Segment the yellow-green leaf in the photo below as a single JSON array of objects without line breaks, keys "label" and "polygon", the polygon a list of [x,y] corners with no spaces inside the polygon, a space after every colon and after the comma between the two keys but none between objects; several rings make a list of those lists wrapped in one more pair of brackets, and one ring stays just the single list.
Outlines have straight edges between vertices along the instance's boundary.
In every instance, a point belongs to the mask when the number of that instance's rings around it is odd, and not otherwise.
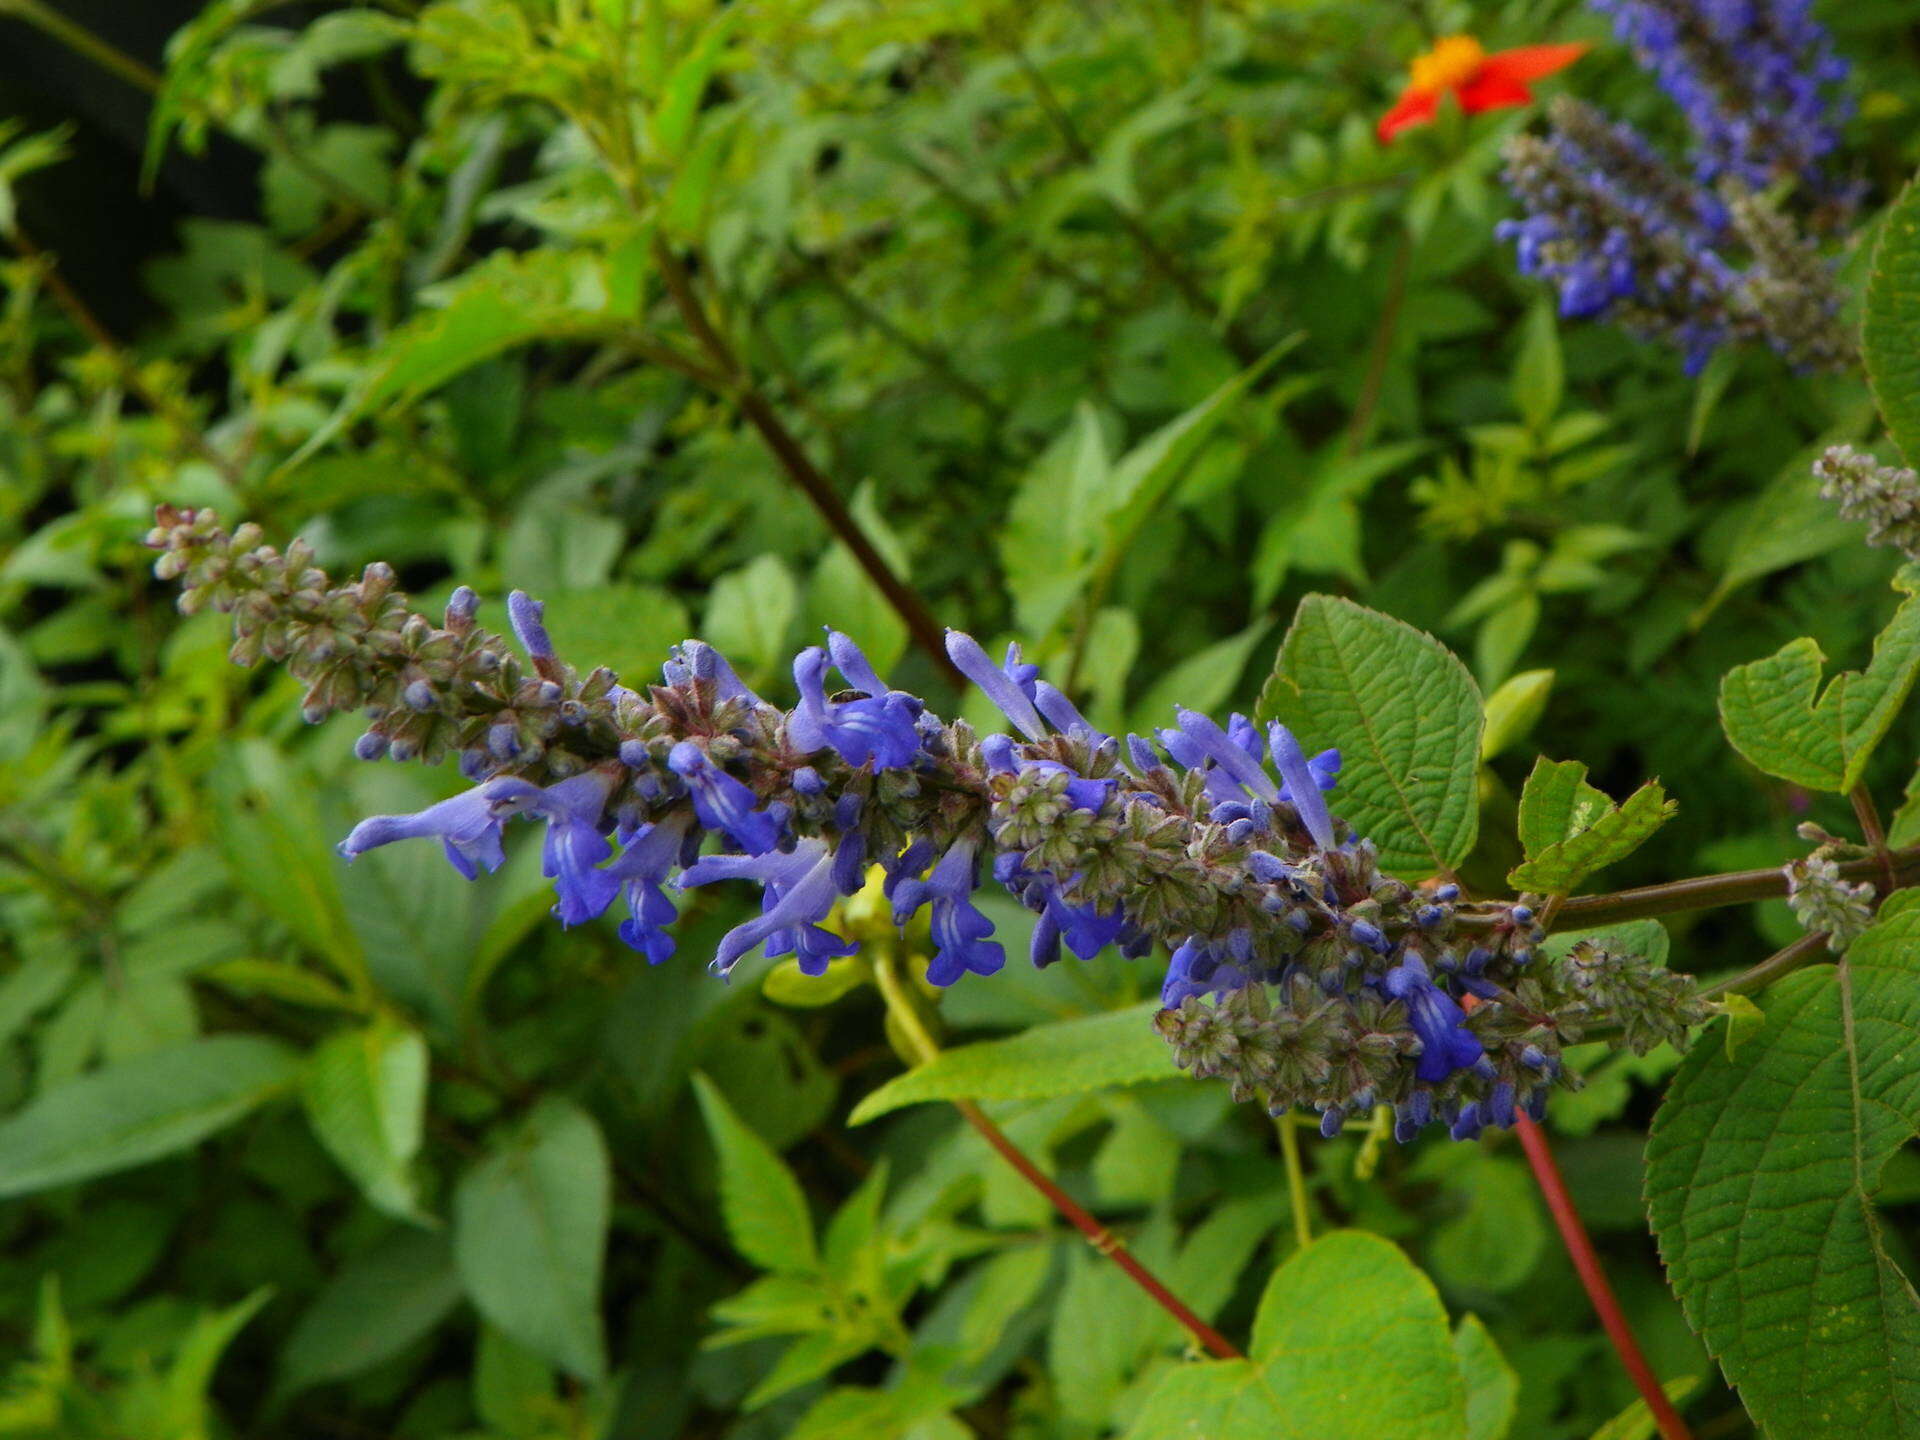
[{"label": "yellow-green leaf", "polygon": [[1519,833],[1527,859],[1509,873],[1508,882],[1517,889],[1552,894],[1567,894],[1587,876],[1630,854],[1676,811],[1677,803],[1667,799],[1659,781],[1648,781],[1619,805],[1586,781],[1587,765],[1578,761],[1555,762],[1540,758],[1525,785],[1519,806]]}]

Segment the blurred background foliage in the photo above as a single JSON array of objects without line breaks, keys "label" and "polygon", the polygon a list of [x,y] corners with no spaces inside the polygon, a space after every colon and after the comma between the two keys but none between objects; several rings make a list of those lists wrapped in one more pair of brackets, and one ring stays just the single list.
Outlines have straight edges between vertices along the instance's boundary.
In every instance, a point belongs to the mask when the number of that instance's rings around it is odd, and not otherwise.
[{"label": "blurred background foliage", "polygon": [[[1484,775],[1483,879],[1507,868],[1514,790],[1538,751],[1585,759],[1609,791],[1663,774],[1683,811],[1612,883],[1777,861],[1808,797],[1747,772],[1721,746],[1711,707],[1719,673],[1804,633],[1853,665],[1890,607],[1890,562],[1814,497],[1809,447],[1868,433],[1866,386],[1730,351],[1690,380],[1670,353],[1599,326],[1562,325],[1501,243],[1497,148],[1530,114],[1457,115],[1383,149],[1372,123],[1434,35],[1597,44],[1557,82],[1661,134],[1677,123],[1597,18],[1576,4],[1263,0],[450,0],[363,5],[0,0],[0,1112],[0,1434],[88,1437],[1093,1436],[1123,1431],[1182,1337],[942,1108],[847,1127],[857,1100],[898,1070],[862,976],[809,989],[760,961],[719,986],[701,968],[727,902],[692,898],[679,957],[649,973],[600,926],[558,932],[528,848],[490,886],[467,886],[426,848],[333,856],[352,819],[450,794],[456,778],[353,763],[351,722],[302,728],[295,682],[229,666],[223,617],[178,618],[138,539],[161,499],[301,533],[336,570],[389,559],[414,593],[534,591],[562,652],[646,678],[674,640],[698,633],[773,693],[792,649],[829,619],[935,706],[959,702],[794,477],[813,470],[940,621],[1021,641],[1108,728],[1163,722],[1171,705],[1247,708],[1295,599],[1333,589],[1433,629],[1467,657],[1507,723]],[[1316,1218],[1391,1236],[1491,1332],[1519,1380],[1513,1436],[1590,1436],[1630,1400],[1510,1144],[1380,1147],[1357,1136],[1306,1144]],[[1000,1109],[1003,1124],[1207,1315],[1237,1334],[1293,1235],[1273,1125],[1211,1086],[1168,1081]],[[1671,1054],[1608,1057],[1552,1117],[1565,1167],[1659,1371],[1719,1383],[1661,1283],[1638,1198],[1641,1130]],[[1846,163],[1879,207],[1919,159],[1920,28],[1899,0],[1865,0],[1825,15],[1856,69]],[[1108,959],[958,986],[941,1015],[964,1038],[1122,1007],[1155,993],[1157,967]],[[738,1292],[772,1256],[721,1214],[714,1137],[772,1211],[795,1184],[823,1226],[824,1261]],[[1783,909],[1675,926],[1676,968],[1726,971],[1794,933]],[[1884,1203],[1920,1201],[1920,1174],[1894,1173]]]}]

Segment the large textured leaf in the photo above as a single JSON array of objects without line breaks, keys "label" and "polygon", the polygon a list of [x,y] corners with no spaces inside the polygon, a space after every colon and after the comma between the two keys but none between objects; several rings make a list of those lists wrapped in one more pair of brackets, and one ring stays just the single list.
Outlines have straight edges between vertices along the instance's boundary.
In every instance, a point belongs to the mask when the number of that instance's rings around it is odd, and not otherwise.
[{"label": "large textured leaf", "polygon": [[1276,668],[1260,698],[1259,714],[1288,723],[1309,750],[1330,745],[1339,747],[1345,763],[1330,802],[1335,812],[1378,845],[1383,867],[1418,877],[1454,868],[1472,850],[1478,824],[1477,769],[1483,716],[1478,688],[1462,663],[1433,637],[1403,622],[1340,598],[1311,594],[1302,601],[1277,657]]},{"label": "large textured leaf", "polygon": [[1920,673],[1920,599],[1909,596],[1876,640],[1868,669],[1837,674],[1816,697],[1825,658],[1816,640],[1797,638],[1771,657],[1734,668],[1723,678],[1719,700],[1720,716],[1729,740],[1752,764],[1769,774],[1812,789],[1845,792],[1857,785],[1875,746],[1884,735]]},{"label": "large textured leaf", "polygon": [[324,1042],[309,1056],[302,1079],[302,1098],[314,1133],[376,1207],[403,1218],[417,1218],[418,1211],[409,1166],[421,1143],[428,1074],[428,1048],[419,1033],[394,1021],[380,1020],[362,1029],[341,1031]]},{"label": "large textured leaf", "polygon": [[[1423,1274],[1388,1240],[1361,1231],[1328,1234],[1290,1258],[1271,1279],[1258,1311],[1248,1360],[1195,1362],[1170,1371],[1148,1399],[1129,1434],[1134,1440],[1381,1440],[1467,1440],[1489,1432],[1469,1424],[1469,1393],[1438,1294]],[[1486,1364],[1475,1357],[1476,1385]]]},{"label": "large textured leaf", "polygon": [[0,1199],[121,1170],[187,1149],[291,1086],[298,1073],[298,1054],[282,1044],[258,1036],[220,1035],[149,1053],[75,1080],[42,1095],[0,1124]]},{"label": "large textured leaf", "polygon": [[731,1240],[744,1256],[766,1269],[787,1274],[817,1271],[819,1260],[811,1218],[804,1195],[791,1172],[770,1147],[738,1117],[716,1085],[703,1074],[694,1075],[696,1093],[720,1159],[722,1212]]},{"label": "large textured leaf", "polygon": [[524,1124],[462,1178],[454,1202],[454,1249],[466,1291],[484,1316],[523,1346],[592,1383],[605,1372],[605,1350],[599,1310],[600,1281],[610,1213],[610,1166],[605,1143],[592,1117],[568,1101],[550,1097],[538,1106]]},{"label": "large textured leaf", "polygon": [[1885,217],[1875,249],[1866,298],[1862,338],[1867,372],[1883,419],[1909,464],[1920,464],[1920,187],[1909,183]]},{"label": "large textured leaf", "polygon": [[911,1104],[954,1099],[1038,1099],[1177,1077],[1168,1048],[1150,1021],[1159,1003],[1150,1002],[1117,1011],[1037,1026],[1008,1038],[948,1049],[935,1060],[896,1078],[865,1097],[849,1119],[855,1125]]},{"label": "large textured leaf", "polygon": [[1774,1440],[1907,1440],[1920,1435],[1920,1300],[1885,1243],[1872,1206],[1882,1169],[1920,1126],[1920,898],[1906,891],[1890,899],[1874,927],[1854,943],[1842,965],[1795,973],[1765,992],[1766,1026],[1729,1058],[1723,1045],[1700,1045],[1680,1068],[1656,1117],[1647,1149],[1647,1192],[1654,1227],[1676,1294],[1756,1421]]},{"label": "large textured leaf", "polygon": [[1582,761],[1553,762],[1542,757],[1528,778],[1519,805],[1519,833],[1527,860],[1509,873],[1508,880],[1516,889],[1555,894],[1569,893],[1582,879],[1633,852],[1676,811],[1677,803],[1667,799],[1659,781],[1649,781],[1618,805],[1586,781],[1587,767]]}]

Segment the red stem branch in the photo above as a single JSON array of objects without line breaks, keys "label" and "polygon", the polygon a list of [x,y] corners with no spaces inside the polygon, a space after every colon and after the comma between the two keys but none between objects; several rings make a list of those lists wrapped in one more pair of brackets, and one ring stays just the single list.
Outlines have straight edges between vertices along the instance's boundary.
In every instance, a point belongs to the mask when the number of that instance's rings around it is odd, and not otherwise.
[{"label": "red stem branch", "polygon": [[1616,1353],[1649,1409],[1664,1440],[1691,1440],[1690,1430],[1674,1408],[1642,1352],[1604,1272],[1587,1231],[1571,1197],[1543,1130],[1528,1117],[1520,1115],[1516,1128],[1518,1137],[1550,1212],[1582,1284]]},{"label": "red stem branch", "polygon": [[1242,1352],[1179,1299],[1127,1249],[1123,1240],[1115,1235],[1048,1177],[974,1102],[957,1099],[954,1106],[993,1149],[1085,1236],[1095,1249],[1118,1265],[1151,1299],[1184,1327],[1206,1351],[1220,1359],[1245,1359]]}]

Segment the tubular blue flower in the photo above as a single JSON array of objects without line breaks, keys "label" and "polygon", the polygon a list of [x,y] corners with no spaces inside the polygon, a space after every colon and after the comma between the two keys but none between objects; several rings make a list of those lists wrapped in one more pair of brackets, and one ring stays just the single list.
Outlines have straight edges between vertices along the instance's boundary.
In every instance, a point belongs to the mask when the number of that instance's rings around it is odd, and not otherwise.
[{"label": "tubular blue flower", "polygon": [[1223,995],[1246,986],[1252,980],[1247,971],[1234,963],[1217,948],[1199,936],[1192,936],[1174,951],[1161,993],[1161,1005],[1167,1009],[1176,1009],[1188,998],[1210,994]]},{"label": "tubular blue flower", "polygon": [[1028,739],[1038,741],[1046,735],[1046,727],[1034,701],[1034,679],[1037,668],[1020,662],[1018,645],[1010,645],[1004,667],[996,667],[977,642],[964,632],[949,629],[946,633],[946,650],[954,665],[983,692]]},{"label": "tubular blue flower", "polygon": [[643,827],[606,870],[623,889],[630,914],[619,926],[620,939],[656,965],[670,957],[676,949],[676,942],[666,928],[677,918],[677,909],[662,888],[682,855],[694,817],[682,810]]},{"label": "tubular blue flower", "polygon": [[[816,645],[805,650],[794,660],[793,673],[801,701],[788,718],[788,738],[797,749],[808,753],[830,748],[849,764],[859,766],[871,761],[876,770],[907,768],[921,751],[916,722],[920,707],[906,695],[896,692],[869,693],[867,697],[835,703],[826,698],[824,681],[830,654]],[[868,678],[877,679],[861,660]]]},{"label": "tubular blue flower", "polygon": [[1179,731],[1196,749],[1236,783],[1257,798],[1271,803],[1281,798],[1279,788],[1257,758],[1212,719],[1197,712],[1181,708],[1176,712]]},{"label": "tubular blue flower", "polygon": [[362,820],[337,847],[338,853],[350,860],[371,849],[405,839],[439,837],[449,861],[463,877],[472,881],[482,869],[496,871],[505,860],[502,837],[504,820],[494,809],[495,801],[522,790],[536,789],[518,779],[490,781],[411,815],[379,815]]},{"label": "tubular blue flower", "polygon": [[1092,727],[1068,697],[1045,680],[1037,680],[1034,685],[1034,703],[1046,720],[1062,733],[1090,740],[1097,744],[1105,741],[1110,737]]},{"label": "tubular blue flower", "polygon": [[494,802],[497,813],[537,816],[548,822],[543,852],[543,874],[554,880],[557,900],[553,912],[565,927],[586,922],[603,914],[621,889],[621,880],[600,866],[613,852],[604,830],[605,809],[618,779],[605,769],[594,769],[542,789],[531,786]]},{"label": "tubular blue flower", "polygon": [[795,949],[801,970],[809,976],[823,974],[830,959],[855,953],[859,946],[819,927],[841,892],[835,884],[833,854],[824,841],[812,838],[800,841],[792,852],[741,856],[705,856],[686,870],[678,882],[683,889],[728,879],[753,879],[766,886],[763,914],[730,930],[720,943],[710,969],[724,977],[744,954],[769,941],[771,950]]},{"label": "tubular blue flower", "polygon": [[1322,793],[1332,787],[1340,765],[1338,750],[1325,751],[1309,762],[1291,731],[1277,720],[1269,725],[1268,739],[1275,766],[1285,783],[1284,798],[1291,804],[1321,850],[1335,849],[1336,841],[1332,819]]},{"label": "tubular blue flower", "polygon": [[511,625],[515,635],[528,656],[536,662],[555,659],[555,652],[543,623],[544,603],[534,600],[525,591],[515,590],[510,593],[507,606]]},{"label": "tubular blue flower", "polygon": [[718,699],[722,701],[738,701],[757,706],[764,703],[759,696],[744,684],[721,652],[702,641],[688,640],[674,647],[669,660],[663,668],[663,675],[668,685],[681,685],[703,681],[710,682]]},{"label": "tubular blue flower", "polygon": [[705,829],[725,833],[748,854],[761,854],[773,849],[779,840],[780,825],[773,816],[757,808],[752,790],[713,763],[706,751],[689,739],[678,742],[668,756],[668,767],[685,780],[698,820]]},{"label": "tubular blue flower", "polygon": [[894,921],[901,926],[923,905],[932,903],[932,934],[937,950],[927,969],[927,982],[944,988],[955,984],[966,973],[989,975],[998,972],[1005,964],[1004,946],[990,939],[995,930],[991,922],[974,904],[971,897],[978,886],[977,840],[967,839],[953,842],[925,880],[908,877],[897,882],[892,893]]},{"label": "tubular blue flower", "polygon": [[1457,1070],[1473,1068],[1485,1055],[1480,1039],[1465,1027],[1465,1012],[1457,1002],[1434,985],[1425,963],[1418,955],[1408,954],[1401,964],[1388,971],[1381,980],[1381,989],[1406,1006],[1411,1026],[1424,1047],[1416,1065],[1416,1078],[1430,1083],[1441,1081]]}]

